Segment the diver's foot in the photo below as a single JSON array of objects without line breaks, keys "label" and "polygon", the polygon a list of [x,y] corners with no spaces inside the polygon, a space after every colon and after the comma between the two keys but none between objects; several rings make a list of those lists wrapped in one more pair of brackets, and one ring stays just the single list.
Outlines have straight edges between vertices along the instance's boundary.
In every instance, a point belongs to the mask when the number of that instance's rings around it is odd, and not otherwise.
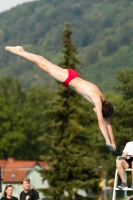
[{"label": "diver's foot", "polygon": [[19,46],[12,47],[10,46],[6,46],[5,49],[6,50],[10,52],[15,54],[19,54],[19,52],[23,52],[24,51],[23,47]]}]

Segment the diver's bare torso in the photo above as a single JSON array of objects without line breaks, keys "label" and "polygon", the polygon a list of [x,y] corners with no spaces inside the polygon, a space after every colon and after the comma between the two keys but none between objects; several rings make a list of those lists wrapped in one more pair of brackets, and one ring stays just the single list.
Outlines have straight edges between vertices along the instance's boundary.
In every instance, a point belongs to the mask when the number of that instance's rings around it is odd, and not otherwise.
[{"label": "diver's bare torso", "polygon": [[80,95],[84,98],[90,102],[94,105],[95,105],[95,101],[98,99],[101,99],[101,103],[104,99],[104,96],[103,95],[97,86],[90,82],[86,81],[83,79],[79,77],[76,77],[76,78],[72,80],[69,84],[70,87]]}]

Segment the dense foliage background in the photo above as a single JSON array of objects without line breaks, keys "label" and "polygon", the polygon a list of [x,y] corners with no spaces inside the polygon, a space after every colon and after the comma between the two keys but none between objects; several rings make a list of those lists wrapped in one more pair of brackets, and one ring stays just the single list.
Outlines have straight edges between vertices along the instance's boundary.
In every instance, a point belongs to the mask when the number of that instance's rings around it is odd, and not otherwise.
[{"label": "dense foliage background", "polygon": [[65,22],[70,22],[73,33],[73,40],[79,52],[79,57],[83,64],[81,65],[80,70],[82,73],[83,78],[93,82],[99,86],[104,91],[111,90],[110,86],[114,83],[117,83],[114,72],[123,69],[127,67],[131,68],[133,60],[133,11],[133,4],[132,0],[83,0],[73,0],[69,1],[65,0],[41,0],[33,2],[26,3],[10,10],[0,14],[0,58],[1,62],[0,67],[1,72],[0,77],[7,76],[17,77],[20,80],[22,87],[37,86],[44,84],[49,87],[54,86],[53,80],[43,73],[32,64],[18,57],[11,55],[4,51],[4,47],[7,45],[23,45],[26,50],[42,55],[53,62],[57,64],[61,58],[61,54],[60,53],[62,44],[61,43],[62,32]]}]

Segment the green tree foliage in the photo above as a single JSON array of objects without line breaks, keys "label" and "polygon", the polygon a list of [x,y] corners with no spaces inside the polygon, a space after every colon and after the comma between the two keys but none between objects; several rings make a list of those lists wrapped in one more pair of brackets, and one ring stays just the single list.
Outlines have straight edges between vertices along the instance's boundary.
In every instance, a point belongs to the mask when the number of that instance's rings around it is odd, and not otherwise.
[{"label": "green tree foliage", "polygon": [[51,93],[47,91],[44,87],[38,89],[34,89],[30,88],[29,90],[23,91],[18,80],[10,78],[5,78],[0,81],[0,135],[1,139],[0,152],[0,158],[13,157],[17,159],[38,159],[42,152],[41,147],[41,143],[37,139],[45,130],[45,125],[47,118],[45,114],[46,110],[50,106],[47,101],[50,99]]},{"label": "green tree foliage", "polygon": [[115,86],[114,87],[116,91],[120,93],[119,101],[117,101],[115,115],[114,120],[118,121],[117,122],[118,132],[117,138],[118,144],[122,150],[126,143],[127,142],[132,140],[133,128],[132,122],[133,118],[133,70],[131,69],[126,69],[119,72],[117,72],[116,76],[119,81],[119,84]]},{"label": "green tree foliage", "polygon": [[[83,189],[88,193],[89,189],[96,193],[99,189],[98,184],[98,179],[95,175],[96,168],[98,165],[98,153],[97,155],[98,147],[92,147],[92,139],[91,130],[88,129],[94,121],[93,116],[89,110],[88,102],[84,101],[79,95],[69,88],[64,87],[59,84],[57,90],[57,96],[55,96],[52,103],[53,109],[47,113],[52,116],[53,120],[50,122],[52,135],[45,137],[40,138],[44,143],[44,154],[42,158],[45,162],[49,163],[49,170],[44,170],[40,172],[43,177],[49,181],[50,188],[41,190],[45,196],[50,197],[50,199],[70,199],[76,194],[76,198],[83,199],[83,197],[77,194],[78,189]],[[63,48],[62,52],[63,56],[62,61],[58,64],[64,68],[70,68],[78,70],[77,66],[80,64],[76,57],[77,51],[72,43],[71,38],[72,32],[67,24],[63,33]],[[92,151],[95,155],[95,159],[92,155]],[[64,192],[68,192],[66,196]],[[88,111],[86,110],[88,106]]]},{"label": "green tree foliage", "polygon": [[120,82],[122,83],[115,86],[114,85],[114,89],[118,92],[121,93],[124,99],[125,100],[129,100],[133,98],[133,70],[131,69],[125,69],[121,71],[116,73],[116,77],[119,81]]},{"label": "green tree foliage", "polygon": [[118,1],[110,0],[83,0],[85,1],[77,0],[68,1],[64,0],[41,0],[23,4],[0,14],[0,57],[1,63],[0,68],[1,72],[0,77],[9,76],[17,77],[24,88],[44,85],[48,87],[54,87],[54,82],[46,75],[41,73],[41,70],[37,68],[31,63],[26,61],[19,57],[16,60],[16,56],[10,54],[3,49],[7,45],[22,45],[28,51],[34,52],[43,56],[54,63],[58,63],[60,59],[61,43],[61,33],[64,22],[70,22],[74,32],[73,37],[74,42],[79,50],[79,57],[84,66],[81,69],[84,78],[96,84],[104,91],[111,90],[110,86],[117,81],[114,75],[114,70],[121,70],[127,67],[131,68],[133,64],[133,11],[133,5],[131,0],[116,0]]},{"label": "green tree foliage", "polygon": [[[0,81],[0,131],[1,143],[0,147],[1,151],[1,157],[5,155],[8,156],[13,156],[15,152],[24,142],[26,138],[25,137],[25,136],[18,127],[18,123],[20,116],[21,104],[22,106],[25,97],[25,93],[23,92],[22,91],[20,85],[18,81],[14,79],[15,80],[8,78],[4,78],[4,79]],[[16,127],[16,128],[13,127],[17,126]]]}]

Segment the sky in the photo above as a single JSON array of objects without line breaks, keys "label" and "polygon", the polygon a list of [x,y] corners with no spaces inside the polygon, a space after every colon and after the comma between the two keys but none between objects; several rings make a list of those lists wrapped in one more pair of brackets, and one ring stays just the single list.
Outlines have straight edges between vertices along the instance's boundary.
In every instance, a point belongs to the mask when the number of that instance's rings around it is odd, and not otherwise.
[{"label": "sky", "polygon": [[22,4],[26,2],[30,2],[34,0],[0,0],[0,13],[7,10],[11,9],[12,7],[16,7],[18,5]]}]

